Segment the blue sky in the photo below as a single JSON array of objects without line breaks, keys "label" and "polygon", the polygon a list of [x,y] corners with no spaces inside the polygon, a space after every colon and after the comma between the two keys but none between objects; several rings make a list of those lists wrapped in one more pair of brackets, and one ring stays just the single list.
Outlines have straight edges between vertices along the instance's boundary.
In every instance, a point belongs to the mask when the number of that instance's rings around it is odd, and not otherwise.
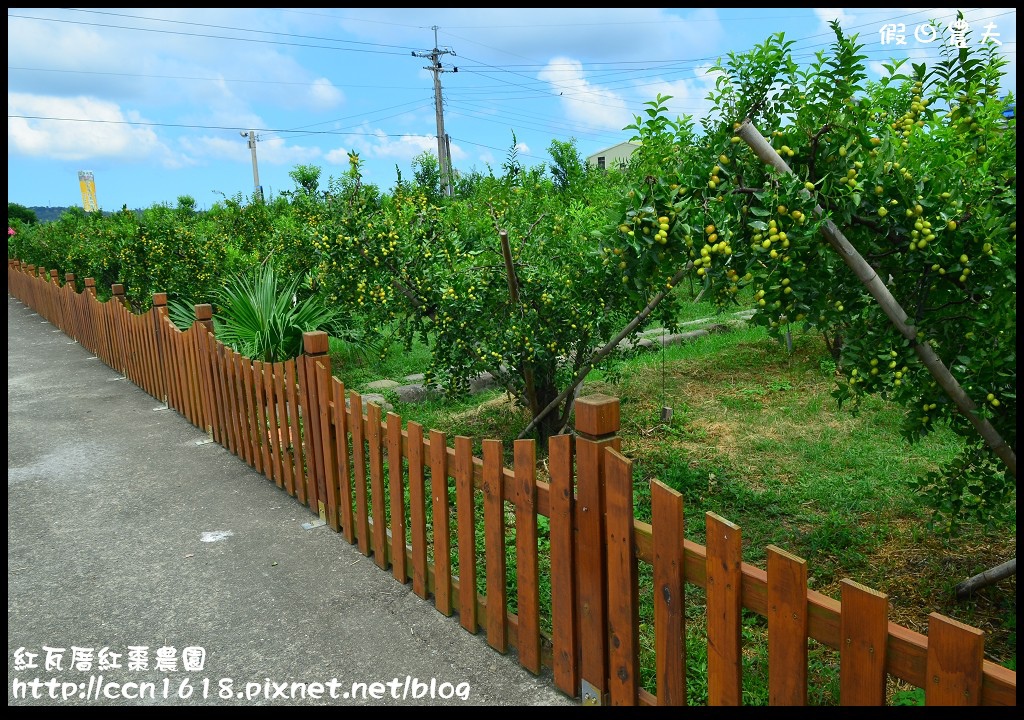
[{"label": "blue sky", "polygon": [[[941,43],[921,41],[914,30],[933,17],[948,26],[957,9],[869,8],[611,8],[607,9],[527,8],[335,8],[283,9],[121,8],[76,10],[8,8],[8,200],[28,206],[81,206],[78,171],[94,172],[98,204],[105,211],[169,204],[188,194],[204,209],[226,196],[250,196],[254,188],[252,158],[244,132],[255,129],[258,176],[266,194],[295,188],[288,173],[300,164],[321,167],[321,185],[347,171],[349,151],[357,151],[364,162],[364,181],[390,191],[399,171],[412,178],[412,159],[437,149],[433,78],[422,55],[435,48],[453,51],[440,56],[445,125],[455,169],[499,172],[515,139],[519,161],[528,167],[547,161],[551,140],[574,140],[584,157],[630,138],[625,128],[657,94],[671,95],[670,112],[703,117],[714,75],[708,71],[718,57],[751,49],[774,32],[785,32],[799,61],[807,61],[834,39],[827,22],[838,18],[847,34],[859,33],[875,79],[888,58],[935,59]],[[1011,8],[964,8],[972,44],[979,44],[987,29],[1010,64],[1004,90],[1016,93],[1016,11]],[[891,24],[904,41],[883,43],[883,26]]]}]

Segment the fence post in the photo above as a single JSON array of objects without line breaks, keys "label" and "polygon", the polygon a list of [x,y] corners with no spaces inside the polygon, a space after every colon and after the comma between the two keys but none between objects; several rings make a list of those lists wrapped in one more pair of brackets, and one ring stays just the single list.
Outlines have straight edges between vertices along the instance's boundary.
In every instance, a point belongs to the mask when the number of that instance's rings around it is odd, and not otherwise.
[{"label": "fence post", "polygon": [[[97,347],[98,343],[97,338],[99,334],[97,326],[99,321],[94,313],[94,304],[87,301],[84,303],[85,309],[85,313],[88,324],[87,339],[87,349],[94,354],[98,356]],[[97,295],[95,279],[91,277],[87,277],[84,281],[84,292],[95,301]],[[79,339],[80,344],[83,341]]]},{"label": "fence post", "polygon": [[115,283],[111,285],[111,290],[113,299],[120,303],[122,306],[127,307],[127,299],[125,293],[124,285],[119,283]]},{"label": "fence post", "polygon": [[153,322],[153,336],[156,360],[157,392],[157,397],[162,397],[164,403],[169,405],[172,382],[169,375],[172,369],[169,365],[168,353],[163,335],[163,324],[167,311],[167,293],[159,292],[152,295]]},{"label": "fence post", "polygon": [[608,605],[606,593],[607,551],[605,544],[606,523],[605,472],[605,449],[610,447],[617,451],[622,447],[617,433],[620,428],[620,407],[618,397],[596,394],[577,399],[575,410],[577,481],[576,519],[577,533],[577,580],[579,612],[581,698],[585,705],[606,705],[608,686]]},{"label": "fence post", "polygon": [[209,336],[213,334],[212,308],[210,304],[194,304],[195,321],[206,329],[207,333],[197,337],[197,358],[201,365],[200,371],[201,377],[201,399],[205,429],[210,438],[219,441],[221,437],[221,431],[220,424],[217,419],[217,406],[214,376],[214,360],[210,350]]},{"label": "fence post", "polygon": [[[303,393],[309,413],[304,419],[304,436],[308,441],[306,457],[308,465],[307,474],[311,476],[315,485],[317,503],[315,508],[321,519],[328,521],[332,528],[337,529],[337,518],[328,518],[326,502],[328,497],[324,459],[321,415],[329,420],[329,408],[320,402],[316,368],[317,362],[325,366],[328,378],[332,374],[329,353],[329,339],[327,333],[322,331],[303,332],[303,347],[306,358],[304,376],[301,380]],[[361,408],[352,407],[353,419],[357,422],[361,421]]]},{"label": "fence post", "polygon": [[61,286],[59,278],[59,273],[55,268],[50,271],[50,283],[54,286],[52,308],[53,317],[51,320],[58,328],[63,329],[64,325],[61,298],[62,300]]},{"label": "fence post", "polygon": [[65,287],[71,286],[72,295],[68,296],[67,291],[61,293],[62,316],[64,317],[64,323],[61,328],[65,333],[77,341],[79,331],[77,324],[77,315],[74,295],[77,291],[74,273],[69,272],[65,274]]}]

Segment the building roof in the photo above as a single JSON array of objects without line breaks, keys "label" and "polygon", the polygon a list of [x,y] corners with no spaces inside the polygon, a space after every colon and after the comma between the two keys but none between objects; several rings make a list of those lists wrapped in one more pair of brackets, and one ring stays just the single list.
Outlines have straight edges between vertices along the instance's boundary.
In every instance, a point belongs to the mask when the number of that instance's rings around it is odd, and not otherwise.
[{"label": "building roof", "polygon": [[593,153],[588,156],[588,159],[601,155],[607,154],[611,151],[616,150],[625,146],[629,146],[635,149],[640,147],[640,143],[626,141],[600,150]]}]

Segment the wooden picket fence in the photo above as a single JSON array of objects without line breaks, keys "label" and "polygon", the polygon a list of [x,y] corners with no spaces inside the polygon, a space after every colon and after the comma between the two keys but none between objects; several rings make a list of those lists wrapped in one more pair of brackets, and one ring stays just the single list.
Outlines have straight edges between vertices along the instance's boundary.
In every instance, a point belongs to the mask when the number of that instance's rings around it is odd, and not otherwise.
[{"label": "wooden picket fence", "polygon": [[[335,531],[445,615],[458,614],[461,626],[502,653],[515,651],[521,665],[535,674],[549,668],[556,688],[586,704],[645,705],[686,703],[686,586],[703,587],[707,606],[707,692],[710,705],[742,704],[742,609],[767,618],[769,702],[778,705],[804,705],[808,699],[808,638],[838,651],[842,705],[884,705],[890,675],[923,690],[926,705],[1016,705],[1016,673],[983,658],[983,632],[934,612],[926,636],[888,621],[888,596],[844,579],[839,601],[808,589],[806,561],[769,545],[765,571],[742,561],[741,528],[711,513],[706,513],[706,547],[684,539],[683,498],[657,480],[651,483],[652,523],[634,519],[632,462],[620,454],[618,399],[601,395],[580,398],[576,406],[575,435],[550,439],[547,480],[538,479],[535,441],[515,440],[512,468],[505,467],[502,441],[482,440],[482,458],[472,455],[472,438],[459,436],[449,448],[446,435],[367,404],[332,375],[325,333],[306,333],[304,355],[273,364],[243,357],[213,337],[210,305],[196,305],[196,323],[183,333],[168,319],[165,293],[154,294],[152,309],[136,316],[125,306],[123,287],[113,284],[111,301],[99,302],[92,279],[77,293],[74,278],[9,259],[8,291],[158,400],[166,403],[323,519]],[[656,693],[647,692],[640,684],[638,573],[643,563],[653,574]],[[541,632],[540,562],[550,569],[550,632]],[[507,557],[514,548],[515,613],[506,595]],[[547,517],[550,553],[540,558],[538,517]]]}]

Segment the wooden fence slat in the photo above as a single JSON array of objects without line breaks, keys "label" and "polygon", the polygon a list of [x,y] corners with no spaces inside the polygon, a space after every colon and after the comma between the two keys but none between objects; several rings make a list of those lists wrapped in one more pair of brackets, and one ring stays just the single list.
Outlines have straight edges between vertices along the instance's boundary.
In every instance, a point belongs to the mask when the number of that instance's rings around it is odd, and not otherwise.
[{"label": "wooden fence slat", "polygon": [[292,473],[295,496],[300,503],[306,504],[306,477],[304,469],[304,449],[303,432],[300,422],[300,408],[299,395],[297,387],[297,359],[286,360],[284,365],[285,387],[293,469]]},{"label": "wooden fence slat", "polygon": [[221,398],[220,369],[220,363],[217,351],[216,340],[212,330],[207,329],[201,338],[204,348],[203,352],[208,392],[207,407],[208,407],[211,438],[226,449],[227,445],[223,413],[224,404]]},{"label": "wooden fence slat", "polygon": [[233,376],[231,366],[231,349],[217,341],[217,353],[222,387],[221,394],[224,404],[224,420],[226,427],[227,447],[231,453],[237,456],[241,456],[240,440],[237,435],[234,399]]},{"label": "wooden fence slat", "polygon": [[286,493],[290,495],[294,495],[294,481],[292,473],[292,460],[290,448],[291,444],[291,430],[288,423],[287,398],[285,391],[285,362],[276,362],[273,367],[276,419],[280,441],[280,467],[282,486]]},{"label": "wooden fence slat", "polygon": [[706,540],[707,546],[706,577],[708,640],[708,706],[740,706],[742,697],[741,630],[742,574],[742,554],[741,531],[739,527],[709,511],[706,515]]},{"label": "wooden fence slat", "polygon": [[844,578],[840,583],[841,590],[840,703],[845,706],[885,706],[887,645],[888,633],[888,596]]},{"label": "wooden fence slat", "polygon": [[383,450],[381,418],[382,412],[380,406],[374,403],[367,403],[367,439],[371,489],[373,549],[375,562],[380,569],[387,569],[387,518],[386,501],[383,474]]},{"label": "wooden fence slat", "polygon": [[332,434],[335,429],[331,415],[332,383],[333,376],[330,368],[319,361],[315,362],[317,378],[317,400],[319,411],[319,437],[321,445],[320,454],[323,470],[324,488],[326,493],[325,506],[321,507],[321,515],[333,531],[340,532],[340,525],[338,507],[338,495],[339,491],[337,469],[335,455],[336,441]]},{"label": "wooden fence slat", "polygon": [[[130,321],[134,316],[127,307],[118,303],[112,308],[114,317],[116,318],[118,351],[118,368],[123,375],[128,376],[130,352],[129,340],[131,336],[131,328]],[[144,388],[153,396],[158,398],[158,392],[153,383],[145,383]],[[69,298],[65,298],[66,306],[65,310],[66,318],[70,315],[72,306]],[[136,382],[140,387],[144,384]],[[70,288],[68,292],[74,292]]]},{"label": "wooden fence slat", "polygon": [[516,491],[515,513],[516,521],[516,558],[518,621],[518,648],[520,664],[535,675],[541,670],[539,611],[539,564],[537,540],[538,533],[536,500],[537,496],[536,473],[536,442],[527,438],[514,441],[514,468]]},{"label": "wooden fence slat", "polygon": [[252,447],[246,415],[244,389],[242,379],[242,370],[241,355],[228,347],[228,365],[230,376],[230,389],[232,397],[234,422],[237,440],[239,455],[249,466],[255,466],[252,457]]},{"label": "wooden fence slat", "polygon": [[386,416],[387,432],[387,450],[391,515],[390,527],[391,533],[391,563],[395,579],[404,584],[408,578],[408,569],[406,559],[406,537],[405,504],[401,417],[389,411]]},{"label": "wooden fence slat", "polygon": [[212,425],[208,408],[209,396],[207,385],[206,364],[204,359],[201,334],[205,334],[206,330],[199,322],[195,321],[190,332],[191,353],[194,371],[193,382],[193,390],[195,401],[196,424],[198,428],[212,439]]},{"label": "wooden fence slat", "polygon": [[208,393],[208,409],[210,414],[211,434],[214,441],[227,449],[228,445],[223,413],[224,405],[221,395],[220,360],[217,351],[216,340],[211,329],[207,330],[202,337],[202,342],[204,346],[204,362],[206,370]]},{"label": "wooden fence slat", "polygon": [[316,461],[315,457],[313,428],[318,427],[315,410],[310,397],[312,383],[310,379],[311,373],[309,366],[312,361],[309,356],[301,355],[296,358],[297,394],[298,398],[303,450],[302,455],[304,462],[302,478],[305,490],[305,503],[314,513],[318,513],[318,490],[316,478]]},{"label": "wooden fence slat", "polygon": [[455,441],[455,458],[456,506],[459,567],[460,599],[459,605],[460,623],[464,629],[474,634],[479,630],[477,611],[475,521],[475,497],[473,477],[472,439],[466,436],[456,436]]},{"label": "wooden fence slat", "polygon": [[282,432],[278,424],[279,404],[282,400],[276,393],[275,374],[279,373],[280,363],[270,362],[264,362],[264,390],[266,398],[268,434],[269,440],[269,449],[271,460],[272,478],[278,487],[284,487],[281,462],[282,446]]},{"label": "wooden fence slat", "polygon": [[253,384],[253,364],[250,358],[240,354],[241,375],[241,381],[244,403],[243,409],[247,436],[251,450],[252,463],[257,472],[263,472],[262,450],[257,422],[257,411],[255,395]]},{"label": "wooden fence slat", "polygon": [[235,401],[236,423],[244,459],[251,467],[255,467],[255,462],[252,451],[253,447],[247,412],[245,387],[243,378],[244,374],[243,359],[240,353],[232,351],[231,361],[233,377],[233,386],[235,390]]},{"label": "wooden fence slat", "polygon": [[431,478],[430,482],[433,512],[433,533],[435,592],[435,608],[444,615],[450,616],[454,610],[452,606],[450,513],[446,434],[436,430],[431,430],[429,434]]},{"label": "wooden fence slat", "polygon": [[347,412],[345,404],[345,387],[341,381],[332,376],[331,380],[333,403],[335,431],[335,457],[337,466],[336,471],[339,488],[339,522],[346,540],[351,544],[355,542],[355,529],[353,524],[352,501],[352,489],[350,472]]},{"label": "wooden fence slat", "polygon": [[371,551],[370,545],[371,541],[369,523],[367,478],[361,394],[351,390],[349,403],[352,420],[350,426],[352,435],[353,476],[355,491],[356,515],[356,534],[359,550],[368,557]]},{"label": "wooden fence slat", "polygon": [[[178,409],[180,405],[178,398],[179,381],[178,376],[178,367],[174,353],[174,338],[172,334],[165,331],[163,319],[159,308],[154,305],[151,309],[151,323],[155,327],[154,336],[157,342],[156,355],[156,361],[164,372],[165,403],[171,408]],[[89,306],[85,305],[83,309],[87,316]]]},{"label": "wooden fence slat", "polygon": [[179,381],[179,403],[178,412],[186,419],[194,425],[194,415],[192,406],[191,377],[191,369],[189,361],[187,336],[166,317],[165,324],[165,332],[173,338],[173,346]]},{"label": "wooden fence slat", "polygon": [[131,358],[135,376],[150,383],[156,391],[155,396],[159,402],[169,403],[169,373],[164,367],[163,346],[156,321],[158,313],[156,308],[151,307],[147,312],[140,316],[132,316],[133,334]]},{"label": "wooden fence slat", "polygon": [[564,434],[549,438],[549,465],[550,485],[549,489],[552,645],[553,677],[556,687],[569,696],[575,696],[579,688],[577,647],[578,641],[578,621],[576,613],[574,501],[572,438]]},{"label": "wooden fence slat", "polygon": [[191,414],[189,420],[205,433],[205,426],[203,420],[201,402],[201,393],[199,387],[199,367],[196,352],[196,326],[194,322],[192,327],[182,335],[182,341],[186,366],[186,372],[188,383],[189,403]]},{"label": "wooden fence slat", "polygon": [[972,706],[981,704],[981,692],[983,680],[984,644],[984,632],[934,612],[929,615],[928,632],[928,644],[926,664],[925,701],[926,706]]},{"label": "wooden fence slat", "polygon": [[232,454],[239,455],[239,449],[234,416],[231,374],[229,370],[229,354],[230,350],[219,341],[214,340],[216,351],[220,389],[220,399],[223,404],[222,411],[224,427],[224,433],[226,441],[224,445]]},{"label": "wooden fence slat", "polygon": [[257,360],[252,362],[254,403],[255,422],[256,434],[259,440],[263,475],[273,482],[272,467],[269,445],[269,429],[267,425],[267,416],[268,412],[264,389],[264,361]]},{"label": "wooden fence slat", "polygon": [[316,400],[316,356],[303,354],[299,377],[299,401],[306,404],[302,407],[302,429],[306,444],[305,450],[306,466],[306,501],[309,507],[317,516],[321,515],[321,506],[324,502],[327,489],[321,486],[322,479],[321,472],[323,460],[319,446],[319,406]]},{"label": "wooden fence slat", "polygon": [[263,435],[267,458],[265,466],[265,476],[280,487],[282,484],[278,473],[280,465],[279,454],[279,437],[276,427],[272,377],[273,369],[273,362],[264,360],[261,364],[257,379],[260,389],[260,395],[264,401],[261,415],[264,431]]},{"label": "wooden fence slat", "polygon": [[580,681],[588,683],[590,691],[599,695],[598,701],[602,703],[607,692],[608,665],[607,646],[608,637],[607,618],[607,597],[604,515],[605,495],[603,461],[603,452],[608,446],[618,450],[621,441],[617,437],[609,441],[594,441],[580,436],[576,441],[577,488],[576,513],[577,536],[576,555],[580,644]]},{"label": "wooden fence slat", "polygon": [[769,704],[781,706],[805,706],[807,702],[808,617],[807,606],[807,565],[805,560],[788,553],[770,544],[767,548],[768,614]]},{"label": "wooden fence slat", "polygon": [[170,321],[166,314],[166,307],[159,307],[159,321],[161,325],[161,331],[167,340],[170,351],[170,363],[174,370],[175,382],[175,403],[171,406],[190,421],[190,397],[188,391],[187,365],[185,357],[183,340],[181,332]]},{"label": "wooden fence slat", "polygon": [[413,566],[413,592],[422,599],[427,599],[428,589],[428,559],[425,504],[426,500],[424,472],[424,438],[422,425],[411,420],[407,424],[409,476],[410,528]]},{"label": "wooden fence slat", "polygon": [[137,361],[144,367],[148,367],[150,374],[155,378],[160,392],[158,399],[169,405],[170,395],[173,382],[173,373],[169,363],[167,342],[159,322],[159,308],[151,307],[144,316],[145,322],[138,323]]},{"label": "wooden fence slat", "polygon": [[199,394],[199,405],[201,409],[201,427],[211,440],[216,440],[216,429],[217,423],[214,418],[214,404],[212,374],[212,365],[209,355],[208,330],[202,323],[197,321],[194,327],[194,342],[197,366],[197,387]]},{"label": "wooden fence slat", "polygon": [[[326,521],[326,509],[327,497],[321,432],[322,414],[326,411],[320,407],[317,374],[317,363],[326,358],[318,354],[311,354],[307,352],[305,356],[304,373],[300,378],[300,382],[303,386],[302,394],[307,403],[308,413],[304,412],[305,424],[304,428],[309,439],[308,450],[306,455],[307,473],[310,479],[310,509]],[[308,337],[308,333],[303,336]]]},{"label": "wooden fence slat", "polygon": [[233,427],[234,441],[236,445],[236,454],[241,459],[249,463],[249,439],[246,435],[246,429],[243,423],[245,401],[243,400],[240,376],[241,363],[238,353],[225,345],[224,350],[224,369],[227,375],[227,392],[230,397],[231,409],[231,423]]},{"label": "wooden fence slat", "polygon": [[[122,354],[123,372],[133,383],[145,387],[158,401],[162,401],[162,387],[154,394],[155,384],[145,373],[144,369],[137,360],[136,355],[139,346],[138,337],[138,317],[125,309],[118,312],[122,326]],[[68,298],[69,311],[72,316],[72,333],[76,331],[75,324],[77,320],[77,302],[75,298]],[[153,333],[149,333],[151,340]]]},{"label": "wooden fence slat", "polygon": [[241,457],[253,468],[255,464],[252,455],[252,446],[247,417],[243,379],[242,357],[240,353],[230,349],[229,365],[231,376],[231,386],[234,397],[234,405],[235,423]]},{"label": "wooden fence slat", "polygon": [[638,570],[633,545],[633,518],[632,462],[612,449],[606,449],[606,527],[608,574],[609,680],[609,694],[612,705],[633,706],[637,704],[639,684],[639,632]]},{"label": "wooden fence slat", "polygon": [[685,589],[684,556],[684,502],[681,493],[654,479],[650,484],[654,554],[653,568],[655,655],[657,700],[659,705],[686,705]]},{"label": "wooden fence slat", "polygon": [[186,366],[184,357],[181,333],[165,316],[166,308],[161,308],[159,312],[162,332],[167,340],[170,351],[170,359],[171,365],[174,369],[175,383],[175,403],[171,406],[189,420]]},{"label": "wooden fence slat", "polygon": [[484,496],[484,509],[487,611],[486,615],[488,644],[498,652],[505,653],[508,647],[506,571],[506,538],[505,534],[503,446],[501,440],[485,439],[482,443],[483,465],[482,489]]}]

